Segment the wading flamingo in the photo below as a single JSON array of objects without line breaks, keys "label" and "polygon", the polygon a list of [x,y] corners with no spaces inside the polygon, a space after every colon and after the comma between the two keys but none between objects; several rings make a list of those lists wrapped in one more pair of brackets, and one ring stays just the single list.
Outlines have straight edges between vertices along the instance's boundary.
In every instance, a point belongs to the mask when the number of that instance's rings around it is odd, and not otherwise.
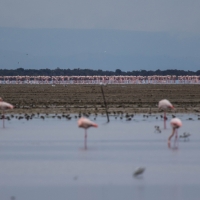
[{"label": "wading flamingo", "polygon": [[166,99],[162,99],[164,100],[159,101],[158,108],[163,110],[164,112],[164,118],[163,116],[164,120],[164,129],[166,129],[166,110],[169,109],[174,109],[173,105],[170,103],[171,102]]},{"label": "wading flamingo", "polygon": [[7,109],[13,109],[14,107],[14,106],[8,103],[3,101],[1,97],[0,98],[0,108],[2,109],[3,117],[3,128],[5,128],[5,123],[4,122],[5,118],[4,113],[5,115],[4,111]]},{"label": "wading flamingo", "polygon": [[178,118],[173,118],[170,123],[172,127],[172,133],[169,137],[168,139],[168,143],[170,143],[171,138],[175,135],[173,134],[176,134],[175,139],[179,138],[178,137],[178,133],[177,129],[182,126],[182,123],[180,119]]},{"label": "wading flamingo", "polygon": [[82,117],[78,120],[78,127],[86,129],[85,130],[85,140],[84,145],[85,151],[87,148],[87,129],[90,127],[97,127],[99,126],[95,123],[86,118]]}]

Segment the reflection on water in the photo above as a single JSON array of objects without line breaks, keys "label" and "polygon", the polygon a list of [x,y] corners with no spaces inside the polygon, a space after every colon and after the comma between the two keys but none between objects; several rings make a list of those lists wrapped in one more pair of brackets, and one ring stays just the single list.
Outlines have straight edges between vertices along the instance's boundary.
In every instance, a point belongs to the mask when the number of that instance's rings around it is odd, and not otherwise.
[{"label": "reflection on water", "polygon": [[[13,119],[6,122],[6,129],[0,128],[0,199],[10,199],[14,196],[16,200],[26,200],[41,199],[45,200],[64,199],[136,199],[146,199],[150,200],[161,199],[172,199],[185,200],[190,199],[194,200],[199,199],[200,193],[200,160],[199,156],[200,152],[200,139],[199,128],[200,124],[196,115],[189,115],[176,115],[183,121],[183,125],[179,130],[179,136],[185,132],[192,134],[190,140],[186,140],[179,138],[172,138],[170,145],[167,142],[168,138],[172,131],[169,125],[169,118],[166,131],[163,128],[163,123],[162,119],[156,119],[156,115],[150,116],[143,121],[143,115],[135,115],[131,121],[121,120],[114,117],[110,117],[111,122],[106,124],[106,117],[97,117],[96,122],[100,127],[96,129],[88,129],[88,149],[83,151],[84,145],[84,132],[77,128],[77,119],[73,118],[70,121],[65,119],[54,119],[50,118],[43,120],[39,118],[35,118],[30,121]],[[141,166],[146,168],[141,177],[134,177],[133,173],[136,168]],[[161,132],[155,132],[155,127],[159,125]],[[195,120],[188,120],[189,116]]]}]

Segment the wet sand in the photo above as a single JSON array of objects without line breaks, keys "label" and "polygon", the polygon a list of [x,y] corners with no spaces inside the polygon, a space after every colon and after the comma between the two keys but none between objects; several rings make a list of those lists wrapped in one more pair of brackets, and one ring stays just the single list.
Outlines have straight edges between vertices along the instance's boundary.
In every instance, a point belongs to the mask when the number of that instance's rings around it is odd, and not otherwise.
[{"label": "wet sand", "polygon": [[[24,113],[88,113],[86,112],[95,113],[105,113],[105,108],[101,91],[100,85],[54,85],[56,86],[48,85],[24,85],[0,85],[0,92],[1,96],[5,101],[9,102],[15,106],[14,110],[7,112]],[[128,85],[122,84],[124,85],[107,85],[103,87],[108,108],[109,113],[117,112],[130,113],[155,113],[159,112],[157,108],[158,101],[165,98],[172,102],[176,109],[170,112],[187,113],[200,113],[200,85],[188,84],[146,84]]]},{"label": "wet sand", "polygon": [[[166,200],[170,199],[183,200],[198,200],[200,195],[200,161],[199,157],[200,151],[200,144],[199,123],[197,114],[176,114],[183,121],[183,125],[179,130],[179,136],[188,131],[191,135],[189,140],[179,139],[176,144],[172,139],[170,149],[167,144],[167,139],[171,131],[169,124],[171,117],[168,113],[167,129],[163,131],[163,122],[159,114],[149,116],[148,118],[142,114],[137,114],[129,121],[111,116],[111,123],[106,123],[106,117],[97,116],[96,121],[100,127],[96,128],[90,128],[88,131],[88,150],[83,150],[84,144],[84,130],[77,128],[77,120],[73,114],[71,120],[62,119],[48,117],[43,120],[39,117],[35,116],[33,119],[28,121],[24,119],[20,120],[14,118],[6,122],[6,128],[4,129],[0,126],[0,199],[32,200],[39,199],[46,200],[63,199],[78,200],[76,199],[89,200],[87,199],[108,200],[112,199],[119,200],[123,199],[130,200],[134,199],[145,200],[152,200],[159,199]],[[135,169],[141,166],[146,168],[145,173],[138,177],[133,176]],[[160,127],[161,133],[155,132],[155,125]],[[90,115],[90,119],[93,120],[94,115]]]}]

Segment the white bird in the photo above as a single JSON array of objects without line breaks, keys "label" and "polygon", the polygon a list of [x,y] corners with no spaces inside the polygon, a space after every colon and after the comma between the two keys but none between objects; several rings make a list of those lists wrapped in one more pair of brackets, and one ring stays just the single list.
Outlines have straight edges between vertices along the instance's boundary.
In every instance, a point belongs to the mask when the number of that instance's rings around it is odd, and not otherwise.
[{"label": "white bird", "polygon": [[3,128],[5,128],[5,124],[4,126],[5,123],[4,122],[5,118],[4,113],[6,109],[13,109],[14,107],[14,106],[6,102],[5,103],[1,97],[0,98],[0,108],[2,109],[3,115]]},{"label": "white bird", "polygon": [[172,127],[172,133],[169,137],[168,140],[169,143],[171,139],[174,135],[176,132],[176,140],[178,138],[178,134],[177,129],[182,126],[182,123],[180,119],[178,118],[173,118],[170,123]]},{"label": "white bird", "polygon": [[164,118],[163,116],[164,120],[164,129],[166,129],[166,118],[167,120],[166,115],[166,110],[169,109],[174,109],[174,106],[170,103],[171,102],[166,99],[162,99],[164,100],[159,101],[158,108],[164,110]]},{"label": "white bird", "polygon": [[91,127],[97,127],[99,126],[95,123],[86,118],[82,117],[78,120],[78,127],[80,128],[84,128],[85,130],[85,144],[84,142],[85,146],[85,151],[87,148],[87,129]]}]

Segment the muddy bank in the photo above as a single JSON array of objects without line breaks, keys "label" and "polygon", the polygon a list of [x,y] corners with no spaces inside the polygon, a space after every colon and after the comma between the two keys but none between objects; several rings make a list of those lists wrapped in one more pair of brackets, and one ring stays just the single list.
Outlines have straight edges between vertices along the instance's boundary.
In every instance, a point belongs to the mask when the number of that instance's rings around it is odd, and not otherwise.
[{"label": "muddy bank", "polygon": [[[105,108],[101,91],[101,87],[98,85],[54,85],[56,86],[40,84],[42,85],[0,85],[0,96],[6,101],[14,105],[15,109],[8,112],[13,113],[32,113],[36,112],[45,113],[77,113],[81,112],[100,113],[105,113]],[[157,84],[153,85],[149,84],[141,85],[110,85],[104,86],[104,92],[109,112],[112,113],[155,113],[160,112],[157,107],[158,101],[165,98],[170,100],[176,109],[174,112],[185,113],[200,113],[200,85],[186,85],[182,84],[172,85],[161,85]]]}]

